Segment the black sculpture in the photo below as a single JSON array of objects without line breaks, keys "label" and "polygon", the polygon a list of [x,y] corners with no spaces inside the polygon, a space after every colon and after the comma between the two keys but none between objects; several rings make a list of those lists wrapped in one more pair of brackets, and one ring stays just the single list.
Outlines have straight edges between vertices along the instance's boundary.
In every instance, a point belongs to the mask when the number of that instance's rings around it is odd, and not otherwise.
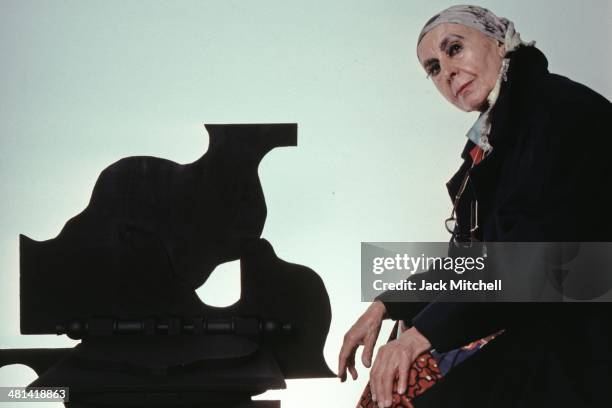
[{"label": "black sculpture", "polygon": [[[68,222],[56,238],[41,242],[20,236],[21,332],[25,334],[64,334],[84,340],[74,349],[50,350],[3,350],[2,364],[21,362],[34,368],[40,377],[30,386],[70,386],[71,406],[121,405],[132,404],[211,407],[263,406],[251,401],[251,396],[272,389],[285,388],[284,378],[333,377],[322,356],[331,317],[329,298],[318,274],[305,267],[280,260],[269,243],[260,237],[266,217],[266,205],[256,169],[264,154],[276,147],[297,145],[297,124],[260,124],[256,125],[206,125],[210,138],[208,152],[194,163],[183,165],[153,157],[128,157],[113,164],[100,173],[87,208]],[[228,308],[215,308],[202,303],[195,293],[219,263],[241,259],[241,300]]]}]

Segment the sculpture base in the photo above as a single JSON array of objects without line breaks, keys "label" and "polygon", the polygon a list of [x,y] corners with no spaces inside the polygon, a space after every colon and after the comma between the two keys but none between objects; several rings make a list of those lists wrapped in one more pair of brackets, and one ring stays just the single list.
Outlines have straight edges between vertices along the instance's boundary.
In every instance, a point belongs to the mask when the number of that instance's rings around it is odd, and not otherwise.
[{"label": "sculpture base", "polygon": [[[219,408],[280,407],[278,401],[251,401],[252,396],[261,394],[270,389],[284,389],[286,386],[283,375],[274,358],[266,350],[260,349],[247,359],[229,359],[230,364],[192,364],[170,370],[136,370],[133,361],[128,364],[119,364],[119,360],[102,362],[90,360],[92,353],[79,353],[86,348],[77,347],[64,355],[62,359],[43,373],[29,386],[34,387],[68,387],[68,400],[66,407],[148,407]],[[80,354],[86,354],[88,358],[80,358]]]},{"label": "sculpture base", "polygon": [[[234,404],[228,404],[219,403],[191,405],[186,405],[183,407],[196,408],[281,408],[280,401],[264,400],[260,400],[256,401],[241,402]],[[74,403],[64,403],[66,408],[98,408],[101,406],[96,404]],[[173,408],[179,408],[182,406],[171,404],[166,406],[160,405],[155,405],[156,407]]]}]

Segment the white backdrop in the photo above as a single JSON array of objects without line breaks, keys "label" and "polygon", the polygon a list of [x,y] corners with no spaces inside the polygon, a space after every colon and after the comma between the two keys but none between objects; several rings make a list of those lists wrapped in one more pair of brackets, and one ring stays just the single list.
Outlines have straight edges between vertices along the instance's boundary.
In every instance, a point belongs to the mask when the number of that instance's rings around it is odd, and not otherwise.
[{"label": "white backdrop", "polygon": [[[450,1],[206,1],[62,1],[0,0],[0,284],[0,348],[33,347],[64,347],[74,342],[55,336],[20,336],[18,320],[18,233],[40,240],[54,238],[67,220],[85,207],[100,170],[120,158],[132,155],[152,155],[188,164],[202,155],[208,143],[203,123],[298,122],[298,147],[273,150],[262,162],[259,171],[269,211],[264,233],[282,259],[309,266],[322,276],[331,298],[333,319],[325,351],[327,362],[335,370],[342,336],[366,305],[359,302],[360,241],[447,241],[442,221],[451,210],[443,185],[458,165],[465,133],[476,116],[456,110],[443,100],[416,61],[415,40],[424,22],[440,10],[455,3]],[[609,99],[612,95],[611,1],[530,0],[514,1],[489,0],[478,3],[513,21],[525,40],[535,40],[548,57],[550,69],[596,89]],[[368,376],[362,375],[356,383],[341,384],[335,379],[289,381],[286,391],[266,393],[263,398],[281,398],[284,407],[353,407]],[[0,386],[25,385],[35,378],[33,371],[21,366],[0,368]],[[223,303],[237,297],[236,271],[214,276],[215,291],[229,294],[214,301]]]}]

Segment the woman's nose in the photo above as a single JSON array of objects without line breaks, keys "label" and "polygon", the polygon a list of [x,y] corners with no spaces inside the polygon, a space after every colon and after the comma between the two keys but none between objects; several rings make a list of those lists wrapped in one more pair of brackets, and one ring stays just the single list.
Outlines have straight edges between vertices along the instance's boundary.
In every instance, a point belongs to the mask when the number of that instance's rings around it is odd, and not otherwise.
[{"label": "woman's nose", "polygon": [[448,62],[443,63],[441,68],[442,70],[443,77],[448,84],[450,84],[458,72],[457,67],[452,62],[448,61]]},{"label": "woman's nose", "polygon": [[444,77],[449,85],[450,84],[451,84],[453,79],[455,78],[457,74],[457,70],[452,66],[447,65],[447,66],[444,71]]}]

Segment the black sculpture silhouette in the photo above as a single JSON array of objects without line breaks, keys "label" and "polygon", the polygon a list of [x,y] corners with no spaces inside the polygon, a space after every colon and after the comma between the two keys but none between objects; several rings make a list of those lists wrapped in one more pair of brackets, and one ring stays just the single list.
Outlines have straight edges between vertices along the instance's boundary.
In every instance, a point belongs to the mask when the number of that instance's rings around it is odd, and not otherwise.
[{"label": "black sculpture silhouette", "polygon": [[[3,351],[3,363],[20,361],[37,367],[38,378],[31,386],[71,386],[71,399],[77,403],[103,403],[119,405],[131,402],[166,405],[231,406],[250,402],[250,396],[272,388],[284,388],[284,378],[333,377],[322,356],[331,317],[329,300],[320,276],[308,268],[279,260],[269,243],[260,237],[266,217],[266,206],[257,170],[261,158],[274,147],[297,145],[297,124],[259,124],[255,125],[206,125],[210,137],[209,150],[194,163],[183,165],[154,157],[128,157],[106,168],[99,177],[87,208],[68,222],[56,238],[39,242],[20,236],[21,330],[23,334],[58,333],[84,339],[75,349],[67,349],[57,361],[58,350],[50,351],[54,358],[28,355],[26,350]],[[203,303],[195,293],[219,264],[240,258],[241,266],[241,299],[228,308],[214,308]]]}]

